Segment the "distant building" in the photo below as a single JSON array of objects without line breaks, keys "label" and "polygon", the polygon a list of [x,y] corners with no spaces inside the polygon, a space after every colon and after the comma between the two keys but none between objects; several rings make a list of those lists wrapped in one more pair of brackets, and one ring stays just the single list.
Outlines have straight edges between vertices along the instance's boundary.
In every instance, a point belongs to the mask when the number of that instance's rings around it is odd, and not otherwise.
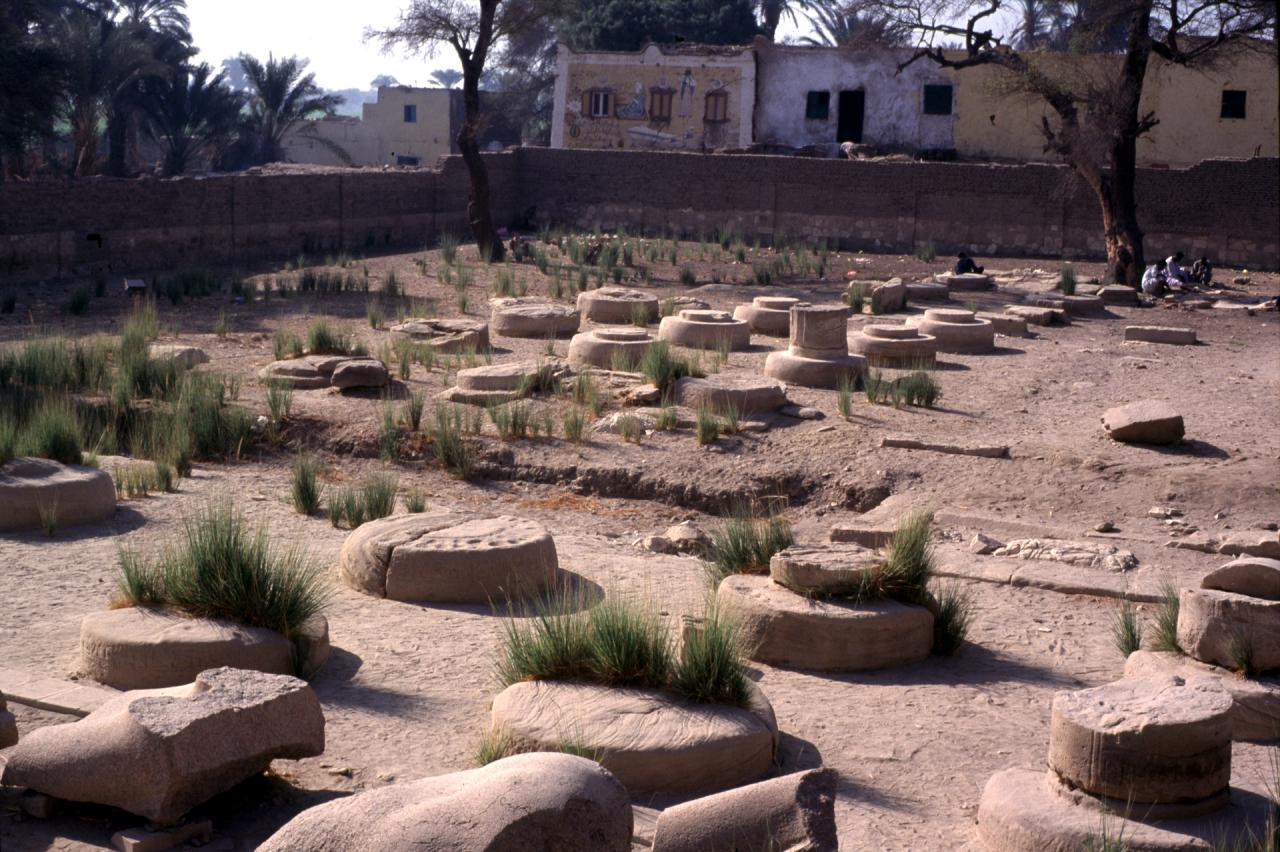
[{"label": "distant building", "polygon": [[[326,165],[345,165],[344,161],[331,147],[339,146],[356,166],[381,166],[432,167],[440,157],[459,153],[455,139],[465,116],[462,91],[453,89],[393,86],[379,87],[376,102],[363,104],[362,118],[339,116],[307,122],[304,130],[294,131],[285,140],[285,155],[290,162]],[[520,144],[520,133],[499,123],[491,123],[480,134],[481,148],[501,148],[509,144]]]},{"label": "distant building", "polygon": [[[928,157],[1024,161],[1054,160],[1045,152],[1041,124],[1049,109],[1041,97],[1013,92],[1014,75],[994,65],[952,71],[922,59],[898,71],[913,54],[912,49],[817,47],[772,44],[759,40],[748,46],[650,45],[634,53],[580,52],[561,44],[558,49],[552,148],[664,148],[693,151],[754,147],[763,152],[800,149],[836,156],[843,141]],[[1138,141],[1138,161],[1141,166],[1186,167],[1211,158],[1243,158],[1280,155],[1280,95],[1275,45],[1268,50],[1236,50],[1206,68],[1187,68],[1151,58],[1141,109],[1155,113],[1160,123]],[[1120,59],[1116,56],[1037,53],[1030,54],[1033,63],[1072,67],[1073,74],[1086,75]]]}]

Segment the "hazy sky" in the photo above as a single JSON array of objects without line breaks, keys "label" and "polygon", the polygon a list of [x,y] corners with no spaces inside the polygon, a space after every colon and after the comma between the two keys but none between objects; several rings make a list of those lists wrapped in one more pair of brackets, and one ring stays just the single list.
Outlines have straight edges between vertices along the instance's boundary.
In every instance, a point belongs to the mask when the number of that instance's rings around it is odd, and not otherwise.
[{"label": "hazy sky", "polygon": [[[429,77],[432,69],[458,67],[451,48],[445,46],[433,57],[410,56],[402,49],[383,55],[379,42],[364,43],[363,34],[367,27],[385,28],[394,22],[407,0],[360,0],[356,2],[319,2],[315,0],[188,0],[188,12],[195,44],[200,50],[199,59],[218,69],[222,60],[244,52],[265,59],[270,52],[278,56],[295,55],[309,58],[318,84],[327,89],[366,88],[377,75],[390,74],[406,85],[430,85]],[[782,36],[794,31],[783,23]]]}]

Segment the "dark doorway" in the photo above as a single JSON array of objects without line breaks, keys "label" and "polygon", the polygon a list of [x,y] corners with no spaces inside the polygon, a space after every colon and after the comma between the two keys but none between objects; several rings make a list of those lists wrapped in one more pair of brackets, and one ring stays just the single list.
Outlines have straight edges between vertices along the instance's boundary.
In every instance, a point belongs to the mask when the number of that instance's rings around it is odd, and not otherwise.
[{"label": "dark doorway", "polygon": [[865,92],[861,90],[840,92],[838,103],[838,119],[837,142],[847,142],[861,143],[863,136],[863,127],[865,100]]}]

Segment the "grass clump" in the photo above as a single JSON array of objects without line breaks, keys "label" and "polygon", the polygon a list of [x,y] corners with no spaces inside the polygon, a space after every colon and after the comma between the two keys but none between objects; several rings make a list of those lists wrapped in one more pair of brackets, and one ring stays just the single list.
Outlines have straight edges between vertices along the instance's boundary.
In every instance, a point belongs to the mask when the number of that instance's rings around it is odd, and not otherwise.
[{"label": "grass clump", "polygon": [[1059,278],[1058,289],[1065,295],[1075,295],[1077,286],[1077,277],[1073,265],[1068,262],[1061,264]]},{"label": "grass clump", "polygon": [[436,458],[445,469],[460,479],[469,479],[472,473],[474,462],[470,448],[463,437],[464,432],[463,413],[457,405],[447,408],[442,406],[435,408],[433,428],[430,435]]},{"label": "grass clump", "polygon": [[488,728],[483,734],[474,754],[476,766],[481,767],[505,758],[532,751],[551,751],[583,757],[599,763],[603,756],[598,750],[594,750],[571,738],[561,738],[555,745],[540,744],[536,747],[521,741],[504,728]]},{"label": "grass clump", "polygon": [[684,653],[680,655],[664,619],[651,607],[619,595],[607,594],[603,601],[587,610],[581,594],[566,589],[528,619],[508,618],[503,626],[502,645],[496,665],[499,682],[504,686],[530,680],[577,680],[615,687],[664,689],[699,702],[745,704],[749,695],[736,628],[731,622],[716,615],[708,619],[699,637],[685,643]]},{"label": "grass clump", "polygon": [[300,337],[294,333],[279,329],[273,334],[273,353],[276,360],[299,358],[304,354],[304,344]]},{"label": "grass clump", "polygon": [[1232,668],[1238,673],[1246,677],[1254,677],[1259,673],[1256,663],[1255,646],[1252,636],[1242,631],[1233,634],[1230,638],[1228,644],[1228,655],[1232,662]]},{"label": "grass clump", "polygon": [[348,354],[351,350],[351,342],[349,336],[344,333],[337,331],[322,317],[314,321],[308,329],[307,338],[307,352],[311,354]]},{"label": "grass clump", "polygon": [[852,415],[852,396],[854,384],[848,376],[841,376],[838,386],[837,407],[840,415],[844,420],[849,420]]},{"label": "grass clump", "polygon": [[674,354],[666,341],[654,341],[646,351],[639,364],[639,371],[652,383],[658,387],[664,398],[670,395],[674,388],[675,382],[684,377],[700,377],[704,374],[686,358]]},{"label": "grass clump", "polygon": [[935,594],[937,610],[934,621],[933,653],[954,657],[961,650],[967,637],[973,607],[972,596],[969,591],[954,585],[938,587]]},{"label": "grass clump", "polygon": [[767,572],[772,555],[794,544],[794,537],[789,523],[779,515],[772,513],[763,518],[757,517],[744,507],[738,507],[710,534],[711,542],[708,555],[707,569],[715,584],[725,577],[734,574]]},{"label": "grass clump", "polygon": [[404,495],[404,502],[406,510],[410,513],[421,513],[425,511],[426,505],[426,497],[421,491],[415,488]]},{"label": "grass clump", "polygon": [[927,263],[931,263],[935,261],[937,256],[936,246],[930,241],[924,243],[917,247],[913,253],[915,258]]},{"label": "grass clump", "polygon": [[695,428],[695,436],[699,445],[705,445],[715,442],[721,434],[722,422],[710,405],[699,405],[696,411]]},{"label": "grass clump", "polygon": [[849,286],[844,295],[844,302],[849,305],[854,315],[859,315],[863,313],[865,302],[865,289],[863,284],[859,283],[854,283]]},{"label": "grass clump", "polygon": [[369,473],[359,491],[364,507],[364,516],[366,520],[375,520],[389,516],[394,510],[396,493],[398,488],[398,478],[394,473],[376,471]]},{"label": "grass clump", "polygon": [[1130,601],[1123,601],[1112,616],[1111,631],[1113,644],[1122,657],[1126,658],[1141,648],[1143,628],[1136,609]]},{"label": "grass clump", "polygon": [[642,421],[638,418],[632,415],[622,415],[617,419],[616,426],[619,434],[625,442],[638,444],[642,441],[644,434],[644,429]]},{"label": "grass clump", "polygon": [[296,549],[282,550],[269,546],[266,526],[250,532],[243,516],[226,501],[208,504],[196,517],[186,522],[183,538],[150,561],[130,551],[121,551],[116,605],[172,608],[194,617],[226,619],[247,625],[272,629],[297,642],[304,623],[324,610],[331,593],[321,571],[304,552]]},{"label": "grass clump", "polygon": [[83,456],[83,441],[79,422],[74,411],[69,403],[53,401],[45,404],[29,419],[16,436],[16,455],[50,459],[65,464],[80,464]]},{"label": "grass clump", "polygon": [[39,506],[37,510],[40,526],[42,531],[47,538],[52,538],[56,532],[58,524],[58,508],[56,500],[54,502],[44,505]]},{"label": "grass clump", "polygon": [[659,431],[675,431],[678,427],[679,420],[678,410],[675,406],[668,405],[661,408],[656,417],[655,422],[655,428]]},{"label": "grass clump", "polygon": [[319,511],[321,499],[321,488],[318,482],[319,464],[312,456],[304,454],[296,457],[291,466],[291,502],[297,512],[304,515],[314,515]]},{"label": "grass clump", "polygon": [[575,444],[582,443],[585,424],[585,417],[581,408],[575,405],[567,409],[563,414],[562,425],[565,439]]},{"label": "grass clump", "polygon": [[1158,651],[1184,653],[1178,642],[1177,627],[1180,605],[1178,589],[1173,583],[1167,582],[1162,585],[1160,592],[1161,599],[1156,609],[1153,630],[1152,649]]}]

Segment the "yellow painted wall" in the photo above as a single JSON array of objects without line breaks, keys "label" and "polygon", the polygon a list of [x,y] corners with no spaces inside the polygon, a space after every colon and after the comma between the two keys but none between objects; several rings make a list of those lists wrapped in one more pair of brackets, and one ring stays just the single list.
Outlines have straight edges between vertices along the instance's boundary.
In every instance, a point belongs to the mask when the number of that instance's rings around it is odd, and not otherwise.
[{"label": "yellow painted wall", "polygon": [[[635,53],[577,53],[560,46],[552,147],[665,149],[698,151],[749,144],[754,101],[755,63],[749,47],[735,53],[669,53],[654,45]],[[612,93],[612,115],[592,118],[583,101],[592,90]],[[727,95],[725,121],[707,121],[708,95],[714,91]],[[654,89],[671,92],[670,120],[661,120],[652,113]]]},{"label": "yellow painted wall", "polygon": [[[1248,51],[1225,57],[1211,69],[1184,68],[1153,59],[1144,88],[1142,112],[1154,112],[1160,123],[1138,141],[1139,165],[1185,167],[1206,159],[1280,155],[1280,87],[1275,53]],[[1007,92],[1014,75],[992,65],[949,72],[955,82],[955,147],[961,156],[974,159],[1055,160],[1043,151],[1042,117],[1051,114],[1041,98]],[[1080,58],[1058,55],[1039,58],[1056,80],[1070,74],[1083,82],[1095,77],[1100,81],[1115,73],[1113,57]],[[1248,92],[1246,119],[1220,118],[1222,90],[1242,89]]]},{"label": "yellow painted wall", "polygon": [[[441,156],[450,155],[453,142],[450,115],[451,103],[456,92],[437,88],[381,87],[376,102],[364,104],[362,118],[339,117],[308,122],[307,133],[293,132],[285,139],[285,156],[292,162],[325,165],[341,165],[342,161],[327,147],[309,137],[316,134],[341,146],[356,166],[396,165],[399,156],[417,157],[421,167],[433,167]],[[404,122],[404,108],[408,103],[417,106],[415,122]]]}]

